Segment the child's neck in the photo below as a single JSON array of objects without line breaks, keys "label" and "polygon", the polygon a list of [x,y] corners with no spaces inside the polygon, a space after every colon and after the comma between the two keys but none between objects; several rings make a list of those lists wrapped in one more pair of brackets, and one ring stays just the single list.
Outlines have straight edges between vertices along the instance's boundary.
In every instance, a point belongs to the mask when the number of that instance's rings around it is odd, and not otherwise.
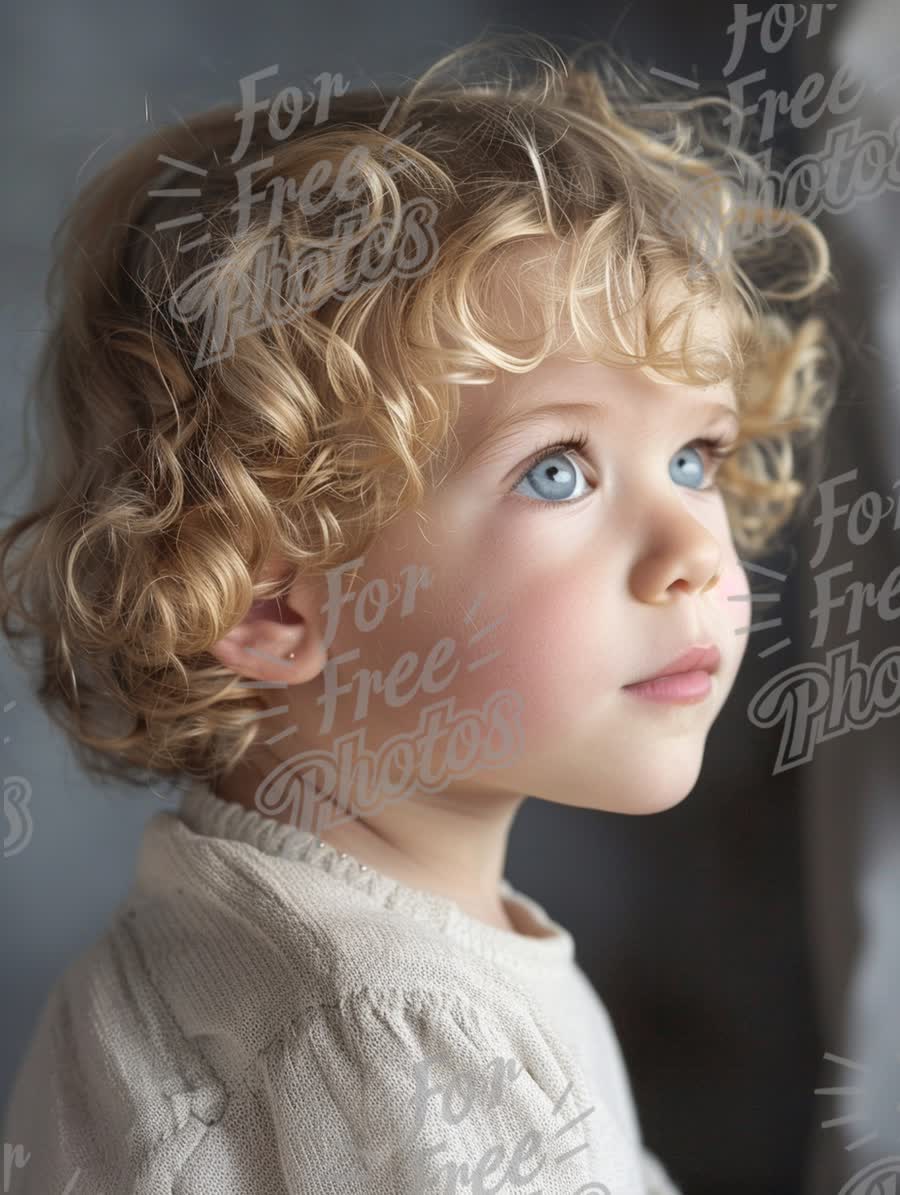
[{"label": "child's neck", "polygon": [[[318,837],[370,867],[410,887],[423,889],[452,899],[468,914],[490,926],[516,933],[522,932],[511,918],[498,887],[504,871],[508,834],[515,814],[525,796],[469,791],[462,793],[421,794],[384,806],[376,814],[339,821],[343,813],[326,797],[315,804],[320,815]],[[217,781],[213,789],[220,798],[255,809],[255,794],[265,774],[247,763]],[[287,807],[283,812],[266,814],[288,824],[298,825],[298,814]]]}]

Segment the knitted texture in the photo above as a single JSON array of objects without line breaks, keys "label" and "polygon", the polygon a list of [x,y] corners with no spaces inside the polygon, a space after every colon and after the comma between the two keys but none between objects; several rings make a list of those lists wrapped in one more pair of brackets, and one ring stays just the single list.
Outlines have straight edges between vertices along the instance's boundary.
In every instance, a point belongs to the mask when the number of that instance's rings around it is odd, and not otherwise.
[{"label": "knitted texture", "polygon": [[440,1195],[457,1192],[540,1192],[551,1195],[679,1195],[657,1158],[644,1148],[622,1055],[605,1008],[575,960],[573,939],[541,906],[502,881],[501,892],[519,934],[481,923],[447,897],[408,887],[290,826],[223,800],[199,783],[185,797],[180,811],[156,814],[145,826],[132,887],[104,934],[63,973],[46,1000],[13,1087],[2,1140],[24,1148],[9,1177],[12,1195],[46,1195],[70,1189],[73,1195]]}]

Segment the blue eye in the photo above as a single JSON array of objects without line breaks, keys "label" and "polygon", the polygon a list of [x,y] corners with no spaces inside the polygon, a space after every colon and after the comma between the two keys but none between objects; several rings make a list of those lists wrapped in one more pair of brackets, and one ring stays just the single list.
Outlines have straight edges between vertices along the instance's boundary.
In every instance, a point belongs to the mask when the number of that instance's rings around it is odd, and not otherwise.
[{"label": "blue eye", "polygon": [[[521,478],[514,488],[512,493],[520,493],[520,487],[527,484],[536,492],[537,500],[550,504],[560,504],[582,496],[589,489],[580,468],[569,451],[553,450],[546,453],[533,464]],[[576,489],[579,476],[585,484],[581,490]]]},{"label": "blue eye", "polygon": [[685,448],[680,448],[672,458],[675,468],[669,465],[669,476],[674,482],[678,482],[679,478],[676,469],[684,470],[681,475],[682,480],[687,476],[687,483],[693,490],[707,490],[712,489],[712,482],[708,485],[703,485],[705,462],[701,453],[689,445]]}]

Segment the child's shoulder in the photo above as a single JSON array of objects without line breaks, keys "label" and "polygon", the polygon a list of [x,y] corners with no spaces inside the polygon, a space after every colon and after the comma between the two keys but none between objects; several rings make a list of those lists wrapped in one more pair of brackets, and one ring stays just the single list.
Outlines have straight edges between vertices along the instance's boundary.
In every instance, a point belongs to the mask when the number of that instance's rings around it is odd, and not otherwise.
[{"label": "child's shoulder", "polygon": [[[134,884],[102,934],[64,969],[46,1000],[11,1094],[4,1135],[30,1152],[25,1191],[63,1190],[77,1168],[97,1191],[158,1189],[152,1181],[199,1174],[197,1190],[216,1173],[223,1148],[235,1151],[234,1189],[256,1189],[240,1170],[248,1158],[278,1158],[300,1123],[323,1143],[342,1121],[351,1137],[367,1131],[367,1099],[384,1108],[399,1107],[425,1079],[415,1069],[416,1058],[438,1068],[445,1081],[467,1067],[486,1074],[509,1058],[527,1069],[516,1090],[528,1088],[524,1110],[549,1108],[560,1077],[513,986],[436,931],[433,923],[400,914],[324,871],[228,841],[185,837],[174,815],[165,814],[147,825]],[[393,1138],[377,1134],[366,1157],[391,1169],[378,1150],[395,1147]],[[311,1182],[314,1173],[303,1171],[296,1181]]]},{"label": "child's shoulder", "polygon": [[117,1189],[111,1184],[148,1162],[150,1144],[168,1155],[167,1165],[176,1167],[192,1150],[202,1124],[215,1123],[228,1103],[225,1087],[206,1060],[197,1042],[184,1032],[159,992],[147,979],[139,950],[122,917],[117,916],[101,935],[66,966],[47,995],[18,1068],[6,1110],[4,1138],[21,1142],[29,1158],[20,1189],[24,1192],[68,1190],[74,1174],[91,1177],[97,1191]]}]

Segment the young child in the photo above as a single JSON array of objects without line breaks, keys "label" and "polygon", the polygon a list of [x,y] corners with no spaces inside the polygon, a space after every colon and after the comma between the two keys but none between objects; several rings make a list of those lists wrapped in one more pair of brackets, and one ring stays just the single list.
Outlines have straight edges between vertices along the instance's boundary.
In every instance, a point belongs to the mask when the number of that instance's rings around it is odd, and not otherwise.
[{"label": "young child", "polygon": [[73,206],[55,277],[60,304],[36,388],[53,423],[34,509],[7,529],[1,544],[5,633],[38,636],[44,650],[39,695],[94,777],[180,782],[185,798],[147,823],[132,888],[104,935],[61,976],[44,1007],[9,1100],[3,1140],[21,1146],[12,1192],[281,1195],[541,1191],[548,1195],[672,1195],[678,1188],[643,1141],[622,1057],[606,1009],[575,962],[572,936],[503,878],[508,831],[525,797],[637,815],[671,809],[696,785],[707,735],[736,678],[751,617],[749,581],[738,556],[766,548],[803,496],[792,440],[820,435],[833,395],[825,324],[799,307],[830,278],[827,247],[814,226],[795,218],[775,235],[735,237],[742,205],[703,117],[710,100],[685,109],[649,103],[647,85],[533,42],[528,60],[483,78],[479,43],[452,54],[397,96],[337,90],[313,118],[296,97],[205,114],[146,138],[95,178]]}]

